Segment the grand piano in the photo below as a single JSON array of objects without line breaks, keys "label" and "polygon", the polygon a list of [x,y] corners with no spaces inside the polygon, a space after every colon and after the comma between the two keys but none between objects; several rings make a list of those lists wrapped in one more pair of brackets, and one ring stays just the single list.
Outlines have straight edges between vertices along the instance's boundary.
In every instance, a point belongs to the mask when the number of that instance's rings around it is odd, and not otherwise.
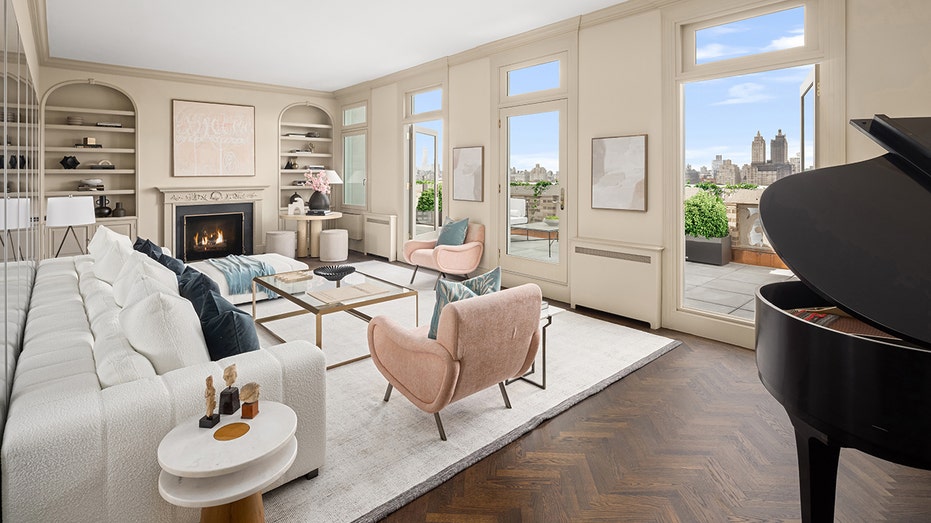
[{"label": "grand piano", "polygon": [[760,286],[756,296],[756,357],[760,380],[768,391],[784,406],[794,427],[798,454],[802,519],[808,522],[833,521],[838,460],[841,447],[854,448],[894,463],[931,470],[931,118],[892,118],[880,114],[871,119],[850,121],[889,152],[868,161],[798,173],[775,182],[761,195],[760,210],[763,227],[772,247],[800,280]]}]

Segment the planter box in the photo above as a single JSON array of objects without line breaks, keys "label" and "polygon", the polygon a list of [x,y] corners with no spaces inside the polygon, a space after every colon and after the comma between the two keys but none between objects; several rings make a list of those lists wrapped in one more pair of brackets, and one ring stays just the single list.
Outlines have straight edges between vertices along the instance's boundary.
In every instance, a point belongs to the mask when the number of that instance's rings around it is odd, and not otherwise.
[{"label": "planter box", "polygon": [[731,241],[730,236],[722,238],[714,238],[708,239],[700,237],[686,236],[686,261],[718,265],[725,265],[731,261]]}]

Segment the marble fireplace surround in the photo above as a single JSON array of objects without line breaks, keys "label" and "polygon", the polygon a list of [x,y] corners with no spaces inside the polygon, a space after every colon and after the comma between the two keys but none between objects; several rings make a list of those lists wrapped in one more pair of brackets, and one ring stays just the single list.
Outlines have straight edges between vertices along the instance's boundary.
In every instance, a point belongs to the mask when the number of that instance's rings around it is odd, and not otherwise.
[{"label": "marble fireplace surround", "polygon": [[264,233],[262,207],[264,190],[270,186],[260,186],[197,187],[157,188],[162,195],[163,205],[163,228],[162,245],[168,246],[174,251],[177,239],[175,227],[177,209],[184,206],[241,203],[247,203],[251,202],[253,214],[253,252],[264,252]]}]

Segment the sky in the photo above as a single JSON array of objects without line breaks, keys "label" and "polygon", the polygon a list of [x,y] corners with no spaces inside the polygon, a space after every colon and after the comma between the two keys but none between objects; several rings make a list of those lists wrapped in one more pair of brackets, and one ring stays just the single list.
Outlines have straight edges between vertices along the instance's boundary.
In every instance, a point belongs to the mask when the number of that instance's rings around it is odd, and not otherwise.
[{"label": "sky", "polygon": [[[814,66],[809,65],[747,75],[690,83],[684,86],[685,162],[696,168],[709,167],[717,153],[739,165],[750,163],[751,142],[759,130],[767,145],[767,159],[770,159],[770,142],[781,128],[787,139],[789,159],[800,151],[800,88]],[[696,60],[699,64],[804,45],[804,12],[802,6],[762,16],[699,30],[696,34]],[[511,166],[519,170],[530,169],[539,164],[551,171],[558,172],[558,112],[546,112],[510,117]],[[508,80],[509,93],[513,95],[559,86],[559,61],[554,61],[510,72]],[[441,92],[437,90],[418,94],[413,108],[417,113],[440,109],[441,105]],[[441,132],[440,161],[444,149],[441,126],[436,123],[422,124]],[[426,145],[418,142],[416,163],[420,166]],[[812,157],[812,146],[809,142],[806,148],[806,164]],[[806,129],[806,141],[810,142],[811,129]]]},{"label": "sky", "polygon": [[[759,130],[767,145],[767,159],[771,158],[770,142],[781,128],[787,139],[789,159],[801,150],[800,113],[800,87],[815,66],[809,65],[740,76],[688,83],[684,87],[685,127],[685,162],[697,169],[703,166],[709,167],[717,153],[739,165],[750,163],[752,141]],[[706,29],[696,32],[696,62],[700,64],[714,61],[804,45],[804,8],[796,8]],[[810,163],[812,144],[806,145],[806,163]],[[811,129],[806,129],[806,142],[810,142]]]}]

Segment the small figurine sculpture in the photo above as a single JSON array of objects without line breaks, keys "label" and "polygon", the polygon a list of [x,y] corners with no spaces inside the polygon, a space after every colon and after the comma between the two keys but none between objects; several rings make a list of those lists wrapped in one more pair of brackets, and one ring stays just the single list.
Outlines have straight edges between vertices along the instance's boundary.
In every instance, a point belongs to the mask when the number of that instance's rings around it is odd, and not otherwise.
[{"label": "small figurine sculpture", "polygon": [[236,364],[232,364],[224,370],[223,378],[227,386],[220,394],[220,405],[219,410],[220,414],[230,415],[240,408],[239,389],[232,386],[237,377]]},{"label": "small figurine sculpture", "polygon": [[216,408],[216,391],[213,384],[213,376],[207,376],[206,381],[206,388],[204,394],[206,405],[206,415],[199,420],[199,427],[204,428],[211,428],[218,424],[220,420],[220,413],[214,413],[214,409]]},{"label": "small figurine sculpture", "polygon": [[241,417],[245,419],[253,419],[259,412],[259,406],[258,402],[260,386],[256,382],[251,382],[244,385],[241,391],[240,398],[242,402],[242,410]]}]

